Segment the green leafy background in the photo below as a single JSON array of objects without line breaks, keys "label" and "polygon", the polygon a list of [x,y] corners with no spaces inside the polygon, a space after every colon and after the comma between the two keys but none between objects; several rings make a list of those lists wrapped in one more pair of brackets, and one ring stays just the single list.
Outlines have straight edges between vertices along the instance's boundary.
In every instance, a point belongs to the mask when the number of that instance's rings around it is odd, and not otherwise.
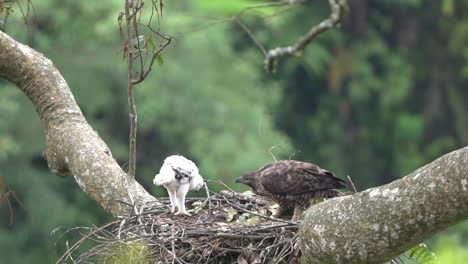
[{"label": "green leafy background", "polygon": [[[156,63],[152,75],[136,89],[139,126],[137,179],[154,195],[166,195],[150,183],[167,155],[180,153],[196,161],[204,177],[214,180],[219,179],[240,192],[246,189],[233,183],[240,173],[254,170],[276,158],[293,158],[317,163],[343,177],[350,174],[360,190],[397,179],[441,155],[468,144],[468,15],[468,0],[449,0],[349,1],[350,12],[340,30],[328,31],[313,41],[301,57],[281,60],[276,75],[269,75],[263,69],[263,56],[247,34],[236,23],[225,20],[245,7],[265,3],[261,1],[166,1],[162,26],[164,32],[175,37],[174,43],[162,53],[163,63]],[[66,240],[73,241],[73,235],[69,235],[54,245],[60,231],[52,232],[55,228],[100,224],[111,219],[102,209],[84,195],[71,178],[58,178],[50,174],[41,155],[44,144],[43,128],[31,105],[17,89],[6,81],[0,79],[0,176],[16,194],[24,208],[11,195],[9,199],[13,208],[13,224],[9,223],[9,211],[6,199],[0,205],[0,257],[6,263],[52,263],[64,252]],[[109,145],[118,162],[126,167],[128,130],[125,63],[122,58],[117,19],[122,7],[120,1],[89,1],[35,0],[35,15],[26,27],[15,13],[7,24],[7,32],[50,58],[65,77],[87,119]],[[327,1],[310,1],[307,5],[280,9],[270,7],[243,12],[242,19],[267,49],[289,43],[329,14]],[[464,222],[436,236],[427,243],[441,263],[463,263],[468,257],[468,224]]]}]

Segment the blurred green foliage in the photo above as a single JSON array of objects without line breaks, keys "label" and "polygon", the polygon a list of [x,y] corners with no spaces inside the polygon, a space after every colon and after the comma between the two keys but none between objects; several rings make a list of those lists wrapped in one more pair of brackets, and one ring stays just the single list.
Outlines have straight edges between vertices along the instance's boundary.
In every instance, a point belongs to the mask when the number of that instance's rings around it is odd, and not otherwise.
[{"label": "blurred green foliage", "polygon": [[437,242],[435,247],[435,251],[437,258],[440,263],[466,263],[468,259],[468,251],[466,248],[466,240],[463,244],[459,235],[453,235],[449,236],[442,236]]},{"label": "blurred green foliage", "polygon": [[[236,24],[222,20],[248,6],[265,3],[264,1],[166,1],[162,25],[163,31],[175,37],[175,41],[162,55],[165,64],[156,63],[151,77],[137,88],[137,108],[139,115],[137,179],[155,195],[166,195],[163,191],[152,186],[151,181],[166,156],[179,153],[196,161],[204,177],[214,180],[220,179],[236,190],[246,190],[232,182],[241,173],[254,170],[276,158],[293,158],[317,163],[341,176],[351,175],[359,189],[386,183],[404,175],[447,152],[468,144],[468,88],[468,31],[467,0],[443,0],[428,2],[409,0],[389,1],[349,1],[350,12],[340,30],[326,32],[313,41],[301,57],[281,60],[276,75],[267,75],[262,68],[263,57],[247,34]],[[120,1],[85,1],[35,0],[35,15],[26,27],[18,17],[12,17],[8,25],[8,33],[48,56],[63,74],[88,120],[109,145],[115,158],[124,168],[127,158],[128,125],[125,63],[122,59],[117,20],[121,7]],[[8,206],[0,204],[0,255],[5,263],[52,263],[64,249],[64,240],[72,241],[75,237],[68,235],[54,247],[59,231],[51,234],[55,228],[99,224],[109,219],[108,215],[84,195],[71,178],[63,179],[51,176],[41,155],[44,144],[42,127],[31,105],[21,93],[6,81],[0,79],[0,174],[26,206],[25,210],[12,199],[14,224],[10,226]],[[267,48],[288,44],[328,15],[327,1],[311,1],[308,5],[283,9],[269,8],[247,10],[242,17],[254,34]],[[468,251],[468,228],[465,223],[452,228],[427,244],[436,251],[441,263],[462,263]],[[212,183],[211,189],[220,189],[219,185]]]}]

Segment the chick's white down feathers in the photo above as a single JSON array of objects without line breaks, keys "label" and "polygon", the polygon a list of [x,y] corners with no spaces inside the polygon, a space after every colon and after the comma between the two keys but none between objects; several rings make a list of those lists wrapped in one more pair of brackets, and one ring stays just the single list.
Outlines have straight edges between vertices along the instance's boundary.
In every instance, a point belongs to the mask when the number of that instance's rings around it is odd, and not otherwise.
[{"label": "chick's white down feathers", "polygon": [[204,186],[204,182],[195,163],[185,157],[178,155],[173,155],[166,158],[159,172],[154,178],[153,183],[158,186],[162,185],[167,189],[171,203],[171,212],[174,213],[176,208],[178,208],[176,215],[181,214],[190,215],[185,208],[185,197],[189,190],[198,190]]}]

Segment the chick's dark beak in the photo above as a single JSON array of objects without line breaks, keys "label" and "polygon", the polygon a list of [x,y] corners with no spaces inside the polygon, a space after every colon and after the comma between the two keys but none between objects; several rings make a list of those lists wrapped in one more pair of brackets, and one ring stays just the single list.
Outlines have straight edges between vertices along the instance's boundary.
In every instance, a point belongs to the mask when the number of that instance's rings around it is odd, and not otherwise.
[{"label": "chick's dark beak", "polygon": [[244,179],[241,177],[238,178],[234,181],[237,183],[244,183]]}]

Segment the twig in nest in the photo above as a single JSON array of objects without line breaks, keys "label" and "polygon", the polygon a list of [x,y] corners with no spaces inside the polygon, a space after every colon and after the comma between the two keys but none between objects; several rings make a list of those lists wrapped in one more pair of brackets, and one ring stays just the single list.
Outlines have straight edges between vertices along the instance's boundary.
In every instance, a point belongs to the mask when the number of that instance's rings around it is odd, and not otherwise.
[{"label": "twig in nest", "polygon": [[210,195],[207,183],[205,181],[204,185],[206,192],[208,203],[210,211],[212,208],[210,197]]},{"label": "twig in nest", "polygon": [[172,255],[172,263],[174,263],[177,258],[175,250],[175,244],[174,239],[175,241],[174,232],[174,226],[171,226],[171,239]]},{"label": "twig in nest", "polygon": [[354,193],[358,193],[358,192],[350,176],[348,175],[347,174],[347,179],[349,183],[350,186],[354,192]]},{"label": "twig in nest", "polygon": [[241,210],[250,214],[258,216],[272,221],[282,222],[287,223],[293,225],[299,225],[299,220],[298,222],[294,222],[278,218],[275,218],[261,214],[254,212],[232,203],[223,196],[226,201],[226,203],[234,207],[239,210]]},{"label": "twig in nest", "polygon": [[267,204],[271,203],[262,197],[255,195],[248,195],[225,190],[221,190],[220,192],[219,190],[219,196],[223,196],[229,199],[236,199],[242,201],[246,201],[260,205],[269,205]]},{"label": "twig in nest", "polygon": [[221,185],[230,191],[234,193],[236,192],[233,190],[223,182],[221,180],[215,181],[207,180]]},{"label": "twig in nest", "polygon": [[[132,241],[143,244],[151,258],[165,264],[176,263],[234,263],[247,244],[253,244],[253,250],[260,253],[262,263],[277,263],[278,259],[288,262],[293,256],[291,248],[295,241],[297,231],[299,227],[297,223],[273,218],[254,212],[265,209],[266,204],[260,199],[248,200],[249,211],[239,204],[246,203],[241,194],[232,194],[228,198],[219,193],[205,198],[189,198],[193,202],[206,202],[202,209],[191,217],[180,217],[171,215],[164,205],[168,203],[164,198],[153,205],[149,204],[143,207],[139,207],[138,214],[133,213],[127,217],[106,225],[100,228],[88,228],[89,232],[82,234],[80,239],[68,249],[57,263],[63,263],[74,260],[78,263],[85,262],[95,262],[115,256],[115,248],[121,249],[125,246],[132,246]],[[77,254],[77,248],[86,241],[96,244],[82,254]],[[237,220],[227,220],[226,211],[230,208],[236,210]],[[246,220],[239,221],[241,216],[248,217],[259,216],[259,220],[250,223]],[[207,201],[211,201],[211,208],[208,208]]]}]

